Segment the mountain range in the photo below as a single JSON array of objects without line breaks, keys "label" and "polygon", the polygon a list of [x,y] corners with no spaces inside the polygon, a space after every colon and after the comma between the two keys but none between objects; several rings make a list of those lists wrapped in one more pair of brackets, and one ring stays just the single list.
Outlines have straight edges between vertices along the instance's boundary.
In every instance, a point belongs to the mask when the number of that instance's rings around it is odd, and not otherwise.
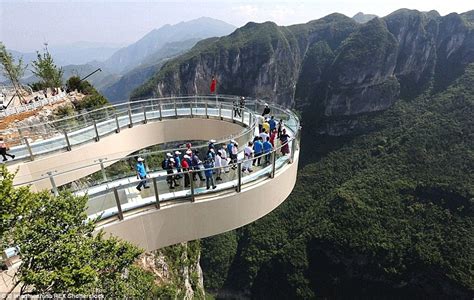
[{"label": "mountain range", "polygon": [[[166,25],[158,29],[153,30],[132,44],[125,47],[120,48],[94,43],[80,42],[65,46],[53,46],[48,48],[58,66],[62,66],[65,80],[72,75],[83,77],[101,67],[101,72],[96,73],[88,79],[93,85],[113,102],[128,99],[129,95],[132,90],[146,81],[153,72],[157,71],[163,62],[188,50],[198,41],[206,38],[226,35],[235,30],[235,26],[216,19],[202,17],[197,19],[172,25]],[[31,65],[31,61],[36,60],[36,53],[25,53],[9,50],[16,58],[22,57],[25,63]],[[37,80],[28,69],[22,82],[31,83]]]}]

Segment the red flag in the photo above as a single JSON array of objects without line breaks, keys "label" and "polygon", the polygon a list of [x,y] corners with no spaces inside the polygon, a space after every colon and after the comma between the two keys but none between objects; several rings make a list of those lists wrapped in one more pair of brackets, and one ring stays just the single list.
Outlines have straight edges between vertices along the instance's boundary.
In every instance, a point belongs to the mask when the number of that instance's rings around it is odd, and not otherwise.
[{"label": "red flag", "polygon": [[216,80],[214,76],[213,78],[210,85],[210,92],[213,93],[216,91],[217,80]]}]

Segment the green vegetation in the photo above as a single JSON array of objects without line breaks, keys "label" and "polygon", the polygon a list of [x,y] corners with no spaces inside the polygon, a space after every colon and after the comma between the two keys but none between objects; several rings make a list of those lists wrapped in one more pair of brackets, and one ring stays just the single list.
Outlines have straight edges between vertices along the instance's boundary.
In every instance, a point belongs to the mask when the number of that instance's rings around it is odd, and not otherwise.
[{"label": "green vegetation", "polygon": [[[463,76],[446,91],[432,96],[428,93],[410,101],[399,100],[391,109],[379,114],[359,117],[359,122],[367,129],[365,133],[343,143],[300,170],[297,184],[289,199],[270,215],[233,233],[238,237],[238,251],[225,279],[211,281],[209,289],[226,280],[225,287],[249,293],[256,298],[373,297],[403,297],[436,296],[467,297],[474,289],[473,270],[474,192],[474,141],[473,137],[474,119],[474,65],[470,65]],[[204,247],[203,258],[212,257],[217,261],[227,261],[227,253],[215,248]],[[316,134],[306,127],[304,139],[316,139]],[[205,265],[214,272],[221,269],[220,263]],[[227,249],[234,251],[234,244]]]},{"label": "green vegetation", "polygon": [[185,277],[188,277],[191,288],[194,292],[193,299],[205,299],[205,293],[199,283],[199,277],[197,267],[199,265],[200,249],[201,249],[199,241],[194,241],[190,242],[184,243],[166,247],[155,252],[156,257],[163,256],[165,261],[168,265],[170,274],[170,281],[162,287],[166,292],[159,296],[169,299],[184,299],[186,295]]},{"label": "green vegetation", "polygon": [[[243,27],[238,29],[230,35],[219,38],[210,38],[199,42],[188,52],[168,62],[148,81],[143,85],[132,92],[131,97],[137,99],[152,96],[155,92],[156,83],[163,80],[166,86],[170,87],[175,86],[175,82],[171,82],[172,74],[177,70],[179,70],[179,66],[184,63],[192,65],[196,65],[200,61],[207,58],[214,53],[227,52],[231,58],[236,58],[241,50],[255,49],[251,52],[252,56],[249,59],[254,67],[264,65],[273,54],[278,45],[283,45],[284,49],[288,51],[297,47],[297,41],[291,32],[287,28],[278,26],[274,23],[268,22],[261,24],[250,22]],[[249,68],[245,74],[238,74],[238,78],[233,77],[233,80],[255,79],[258,74],[254,68]],[[287,65],[277,62],[283,75],[286,73],[284,69]],[[237,93],[237,91],[228,90],[227,93]],[[288,83],[286,80],[282,83]],[[223,88],[223,84],[219,87]]]},{"label": "green vegetation", "polygon": [[46,47],[42,55],[37,51],[37,60],[32,62],[33,69],[32,71],[41,81],[33,86],[38,90],[50,88],[53,89],[62,86],[62,76],[63,72],[62,68],[56,66],[52,57],[47,48]]},{"label": "green vegetation", "polygon": [[95,232],[95,221],[87,219],[85,211],[88,197],[76,197],[66,191],[55,197],[46,191],[38,193],[30,192],[27,187],[13,188],[14,174],[9,173],[3,165],[0,170],[1,179],[0,184],[0,248],[15,246],[19,248],[22,261],[16,275],[22,296],[31,295],[60,293],[67,294],[103,295],[107,298],[174,299],[183,298],[186,292],[184,277],[188,271],[190,285],[194,292],[194,299],[205,299],[204,292],[199,282],[198,264],[200,253],[199,241],[168,247],[158,251],[156,255],[164,254],[171,274],[170,280],[161,283],[153,272],[144,270],[136,262],[142,251],[129,243],[110,237],[106,237],[102,231]]},{"label": "green vegetation", "polygon": [[132,265],[142,251],[131,244],[112,238],[105,238],[102,232],[94,233],[96,221],[88,220],[85,211],[88,197],[76,197],[65,191],[56,198],[46,191],[38,193],[30,192],[27,187],[13,188],[13,176],[3,166],[0,170],[0,202],[1,223],[0,240],[3,247],[19,247],[22,261],[17,273],[18,283],[21,287],[21,295],[34,295],[44,293],[65,293],[102,294],[107,297],[116,297],[153,296],[161,291],[154,283],[154,275]]},{"label": "green vegetation", "polygon": [[224,286],[224,282],[229,271],[233,260],[237,252],[237,238],[234,232],[228,232],[202,240],[202,256],[200,262],[203,269],[205,286],[207,291],[216,292]]},{"label": "green vegetation", "polygon": [[6,48],[2,42],[0,42],[0,70],[2,71],[2,75],[10,81],[20,99],[22,99],[21,94],[22,89],[20,81],[21,77],[23,76],[27,66],[23,65],[23,60],[20,58],[17,63],[11,54],[6,49]]}]

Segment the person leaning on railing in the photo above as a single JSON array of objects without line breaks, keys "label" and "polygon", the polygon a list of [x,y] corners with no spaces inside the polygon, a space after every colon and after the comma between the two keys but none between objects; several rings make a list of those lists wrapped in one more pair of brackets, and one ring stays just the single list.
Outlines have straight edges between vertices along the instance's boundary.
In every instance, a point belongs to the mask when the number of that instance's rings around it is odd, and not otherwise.
[{"label": "person leaning on railing", "polygon": [[7,153],[7,151],[9,151],[10,150],[8,146],[4,141],[3,137],[0,137],[0,155],[2,155],[3,159],[3,161],[7,161],[8,160],[6,156],[8,156],[12,158],[13,160],[15,157],[15,155]]}]

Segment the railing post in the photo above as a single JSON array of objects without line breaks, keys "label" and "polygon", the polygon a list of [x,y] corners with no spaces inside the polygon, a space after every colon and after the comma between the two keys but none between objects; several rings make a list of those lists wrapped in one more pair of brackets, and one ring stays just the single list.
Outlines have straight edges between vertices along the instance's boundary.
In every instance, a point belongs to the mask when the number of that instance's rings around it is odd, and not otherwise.
[{"label": "railing post", "polygon": [[206,118],[209,118],[208,113],[208,104],[206,99],[205,106],[205,112]]},{"label": "railing post", "polygon": [[101,169],[102,176],[105,183],[107,181],[107,177],[105,169],[103,162],[105,159],[100,158],[98,161],[99,161]]},{"label": "railing post", "polygon": [[245,112],[243,108],[240,108],[240,110],[242,117],[241,115],[241,120],[242,124],[244,124],[245,126],[244,121]]},{"label": "railing post", "polygon": [[162,121],[162,105],[160,101],[159,106],[159,120]]},{"label": "railing post", "polygon": [[193,102],[191,99],[190,104],[190,113],[192,119],[193,117]]},{"label": "railing post", "polygon": [[64,130],[64,134],[66,143],[66,149],[67,151],[71,151],[72,148],[71,147],[70,141],[66,130]]},{"label": "railing post", "polygon": [[275,177],[276,167],[276,150],[273,150],[271,154],[271,161],[272,165],[271,176],[269,177],[273,178]]},{"label": "railing post", "polygon": [[59,194],[57,187],[55,183],[54,178],[51,171],[48,171],[47,174],[50,180],[52,188],[52,190],[55,196],[58,196]]},{"label": "railing post", "polygon": [[120,132],[120,126],[117,114],[115,112],[115,116],[116,128],[115,132],[118,133]]},{"label": "railing post", "polygon": [[29,153],[30,159],[32,161],[34,161],[34,157],[32,149],[30,145],[27,137],[24,137],[25,144]]},{"label": "railing post", "polygon": [[174,105],[175,117],[178,118],[177,108],[176,103],[176,97],[173,102]]},{"label": "railing post", "polygon": [[231,119],[233,123],[235,123],[234,116],[234,112],[235,114],[234,109],[235,109],[232,103],[230,114],[231,112]]},{"label": "railing post", "polygon": [[21,129],[22,128],[18,128],[18,133],[20,138],[20,142],[23,142],[24,138],[23,133]]},{"label": "railing post", "polygon": [[114,198],[115,198],[116,203],[118,211],[118,218],[119,220],[123,220],[123,213],[121,207],[120,201],[117,188],[115,187],[113,187]]},{"label": "railing post", "polygon": [[155,207],[158,209],[160,209],[160,204],[159,197],[158,186],[156,177],[153,177],[152,179],[154,190],[156,202],[155,203]]},{"label": "railing post", "polygon": [[238,173],[238,179],[236,191],[239,192],[241,192],[242,178],[242,163],[240,162],[238,162],[238,171],[237,169]]},{"label": "railing post", "polygon": [[93,123],[96,136],[95,135],[95,140],[97,143],[100,139],[100,138],[96,122],[96,120],[93,120]]},{"label": "railing post", "polygon": [[292,139],[291,155],[291,163],[293,163],[296,149],[296,134],[293,140]]},{"label": "railing post", "polygon": [[195,198],[194,185],[194,181],[192,176],[192,172],[190,171],[188,171],[188,175],[190,178],[190,182],[191,198],[191,202],[195,202]]},{"label": "railing post", "polygon": [[131,107],[129,103],[128,109],[129,123],[128,127],[131,128],[133,127],[133,123],[132,116]]},{"label": "railing post", "polygon": [[147,124],[147,117],[145,105],[142,105],[144,116],[144,124]]},{"label": "railing post", "polygon": [[219,103],[219,119],[222,120],[223,120],[222,113],[222,103]]}]

